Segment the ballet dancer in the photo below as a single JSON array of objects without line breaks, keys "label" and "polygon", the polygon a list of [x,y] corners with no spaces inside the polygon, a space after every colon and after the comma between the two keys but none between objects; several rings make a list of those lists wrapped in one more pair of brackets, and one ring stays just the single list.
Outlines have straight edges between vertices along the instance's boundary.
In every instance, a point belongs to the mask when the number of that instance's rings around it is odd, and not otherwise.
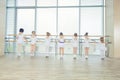
[{"label": "ballet dancer", "polygon": [[24,29],[22,28],[20,28],[19,31],[18,35],[16,37],[17,49],[17,56],[20,57],[23,50],[23,47],[24,41],[27,41],[23,33],[24,33]]},{"label": "ballet dancer", "polygon": [[48,58],[50,54],[50,48],[51,38],[50,34],[51,35],[49,32],[46,32],[45,44],[46,52],[46,58]]},{"label": "ballet dancer", "polygon": [[86,32],[84,36],[85,37],[84,42],[85,55],[85,59],[88,59],[89,49],[90,45],[90,41],[91,41],[88,36],[88,32]]},{"label": "ballet dancer", "polygon": [[60,32],[58,41],[59,43],[59,47],[60,59],[62,59],[64,54],[64,42],[65,42],[63,33],[61,32]]},{"label": "ballet dancer", "polygon": [[77,52],[79,41],[77,37],[78,37],[77,33],[74,33],[74,36],[72,40],[73,48],[73,59],[76,59],[77,55]]},{"label": "ballet dancer", "polygon": [[35,31],[32,31],[31,40],[30,38],[31,44],[31,56],[34,56],[35,54],[36,48],[36,44],[37,40],[36,33]]},{"label": "ballet dancer", "polygon": [[105,46],[104,37],[100,37],[100,43],[98,43],[99,48],[100,52],[101,60],[104,60],[105,56],[105,52],[107,49]]}]

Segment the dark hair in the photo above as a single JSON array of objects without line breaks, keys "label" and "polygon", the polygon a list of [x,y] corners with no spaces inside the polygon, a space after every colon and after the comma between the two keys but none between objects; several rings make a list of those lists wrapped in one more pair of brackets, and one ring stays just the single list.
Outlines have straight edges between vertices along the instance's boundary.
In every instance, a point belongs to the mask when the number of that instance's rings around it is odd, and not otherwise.
[{"label": "dark hair", "polygon": [[100,37],[100,41],[104,43],[104,37]]},{"label": "dark hair", "polygon": [[59,35],[62,35],[63,37],[63,33],[61,31]]},{"label": "dark hair", "polygon": [[19,32],[24,32],[24,30],[25,29],[21,28],[20,27]]},{"label": "dark hair", "polygon": [[35,31],[32,31],[32,33],[35,33]]},{"label": "dark hair", "polygon": [[88,32],[86,32],[84,36],[88,36]]},{"label": "dark hair", "polygon": [[50,36],[50,33],[48,32],[45,33],[47,34],[45,35]]},{"label": "dark hair", "polygon": [[73,35],[77,37],[78,36],[77,33],[73,33],[75,34]]},{"label": "dark hair", "polygon": [[31,32],[36,34],[36,32],[34,31]]}]

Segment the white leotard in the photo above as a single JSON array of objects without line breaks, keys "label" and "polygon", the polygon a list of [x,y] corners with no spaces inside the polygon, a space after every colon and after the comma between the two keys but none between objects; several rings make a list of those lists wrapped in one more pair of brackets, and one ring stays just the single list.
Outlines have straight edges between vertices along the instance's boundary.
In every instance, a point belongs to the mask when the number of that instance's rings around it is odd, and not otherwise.
[{"label": "white leotard", "polygon": [[59,43],[59,47],[64,47],[64,38],[60,38],[58,39]]},{"label": "white leotard", "polygon": [[78,37],[77,39],[73,38],[72,41],[73,48],[74,47],[78,47],[79,43]]},{"label": "white leotard", "polygon": [[108,49],[105,47],[105,43],[103,43],[99,42],[98,45],[97,45],[100,52],[100,54],[101,58],[105,58],[105,51]]},{"label": "white leotard", "polygon": [[84,47],[90,47],[90,41],[92,40],[88,39],[85,39],[84,42]]},{"label": "white leotard", "polygon": [[105,47],[105,43],[98,43],[98,47],[100,51],[101,50],[106,51],[108,49]]},{"label": "white leotard", "polygon": [[23,44],[24,42],[24,35],[22,34],[18,34],[17,37],[17,44]]},{"label": "white leotard", "polygon": [[46,37],[45,40],[45,44],[46,46],[50,46],[51,41],[51,37]]},{"label": "white leotard", "polygon": [[36,44],[37,40],[37,38],[35,37],[31,37],[31,44]]}]

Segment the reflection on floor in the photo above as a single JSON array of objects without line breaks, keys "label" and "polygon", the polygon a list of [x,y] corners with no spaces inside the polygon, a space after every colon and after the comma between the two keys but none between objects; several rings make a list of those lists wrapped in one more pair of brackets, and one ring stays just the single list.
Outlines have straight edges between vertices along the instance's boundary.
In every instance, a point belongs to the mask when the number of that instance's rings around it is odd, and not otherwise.
[{"label": "reflection on floor", "polygon": [[63,59],[60,60],[58,56],[51,56],[48,58],[43,57],[45,56],[37,56],[33,57],[27,56],[23,56],[19,58],[15,56],[11,55],[5,55],[7,56],[0,57],[0,80],[120,80],[120,59],[106,58],[105,60],[101,60],[99,56],[90,56],[88,60],[85,60],[84,57],[77,56],[77,59],[75,60],[74,61],[73,56],[69,55],[65,55]]}]

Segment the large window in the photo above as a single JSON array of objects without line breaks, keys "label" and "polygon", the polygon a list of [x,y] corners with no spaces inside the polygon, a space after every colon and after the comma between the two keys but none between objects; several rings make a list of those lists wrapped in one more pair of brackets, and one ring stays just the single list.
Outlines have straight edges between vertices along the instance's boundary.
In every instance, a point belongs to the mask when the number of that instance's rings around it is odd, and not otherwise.
[{"label": "large window", "polygon": [[[65,37],[68,42],[67,45],[69,45],[65,47],[65,53],[72,53],[71,43],[70,45],[69,43],[69,39],[70,39],[74,36],[72,36],[74,33],[78,33],[78,35],[84,35],[86,31],[87,33],[88,31],[89,35],[104,35],[104,0],[6,0],[7,6],[6,5],[7,10],[6,31],[6,36],[8,36],[8,34],[17,34],[19,30],[19,28],[24,28],[25,30],[24,34],[31,34],[31,33],[34,29],[38,35],[44,35],[41,37],[39,37],[40,39],[44,37],[45,39],[45,36],[46,32],[50,32],[53,35],[57,35],[52,38],[56,39],[60,32],[63,32],[65,36]],[[55,50],[55,48],[57,48],[57,44],[55,42],[54,44],[54,48],[53,53]],[[79,54],[81,50],[78,50]],[[81,49],[80,46],[79,44],[79,49]],[[84,39],[80,37],[79,39]],[[55,51],[58,52],[56,51],[60,52],[58,50]],[[72,35],[71,36],[67,36],[70,35]],[[54,43],[54,40],[53,41]]]},{"label": "large window", "polygon": [[85,5],[83,6],[87,5],[94,6],[99,5],[103,5],[104,0],[79,0],[81,1],[81,5]]},{"label": "large window", "polygon": [[46,9],[42,8],[43,9],[39,8],[41,9],[37,9],[37,25],[36,30],[38,34],[46,34],[46,32],[50,32],[52,35],[56,35],[56,9],[52,8],[44,8]]},{"label": "large window", "polygon": [[37,0],[38,2],[37,1],[37,6],[56,6],[57,4],[57,0]]},{"label": "large window", "polygon": [[35,13],[34,9],[18,9],[17,12],[17,34],[20,28],[24,28],[25,32],[25,34],[31,34],[31,33],[34,29],[34,27],[35,17],[34,19],[35,15],[34,17]]},{"label": "large window", "polygon": [[7,6],[11,6],[9,7],[14,6],[15,8],[15,0],[7,0]]},{"label": "large window", "polygon": [[19,6],[35,6],[35,0],[16,0],[16,5]]},{"label": "large window", "polygon": [[79,0],[58,0],[58,6],[79,6]]},{"label": "large window", "polygon": [[10,13],[8,14],[7,15],[7,24],[6,27],[7,25],[6,34],[14,34],[15,28],[15,9],[13,8],[9,8],[8,10],[7,8],[7,13]]},{"label": "large window", "polygon": [[58,33],[62,32],[66,35],[72,35],[76,32],[77,33],[79,33],[79,16],[78,18],[79,14],[79,9],[77,8],[60,8],[58,11]]},{"label": "large window", "polygon": [[101,7],[97,8],[99,7],[95,8],[97,7],[93,7],[89,8],[81,8],[81,16],[80,14],[81,18],[81,22],[80,20],[81,25],[79,26],[81,26],[80,29],[80,34],[84,35],[87,31],[90,35],[102,35],[103,34],[102,31],[103,33],[102,29],[103,31],[102,20],[102,15],[103,17],[102,13],[101,15],[102,9]]}]

